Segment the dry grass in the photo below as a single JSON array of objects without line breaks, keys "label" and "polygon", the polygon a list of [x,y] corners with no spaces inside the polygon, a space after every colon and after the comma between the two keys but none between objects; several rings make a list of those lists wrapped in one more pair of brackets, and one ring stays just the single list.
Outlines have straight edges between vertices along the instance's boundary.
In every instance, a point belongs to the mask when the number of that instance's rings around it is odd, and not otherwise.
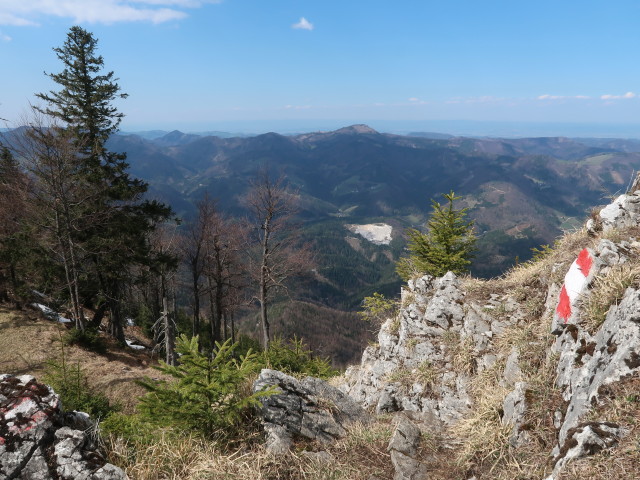
[{"label": "dry grass", "polygon": [[405,392],[413,385],[414,381],[414,376],[408,368],[404,367],[400,367],[398,368],[386,373],[384,377],[387,382],[391,383],[395,383],[400,385]]},{"label": "dry grass", "polygon": [[[489,462],[493,466],[502,460],[509,450],[508,445],[508,439],[512,427],[502,425],[502,409],[504,398],[510,390],[500,386],[490,377],[491,373],[486,371],[474,378],[471,389],[474,402],[472,411],[451,428],[453,435],[461,441],[457,453],[457,461],[466,471],[474,466],[481,465]],[[492,385],[489,390],[487,384]]]},{"label": "dry grass", "polygon": [[388,330],[389,334],[394,335],[398,335],[401,326],[401,322],[400,317],[396,315],[393,319],[389,325]]},{"label": "dry grass", "polygon": [[613,422],[625,429],[626,434],[615,448],[605,450],[593,456],[569,463],[559,477],[559,480],[582,480],[586,478],[596,478],[600,480],[637,480],[640,476],[640,378],[636,375],[619,383],[607,386],[601,393],[601,404],[591,414],[588,420]]},{"label": "dry grass", "polygon": [[427,388],[433,389],[438,380],[440,372],[432,363],[428,361],[423,361],[415,370],[415,380]]},{"label": "dry grass", "polygon": [[628,287],[638,285],[640,281],[640,263],[634,262],[631,262],[620,265],[613,265],[605,275],[599,276],[594,280],[593,285],[587,297],[581,302],[582,314],[588,332],[593,333],[602,325],[611,306],[616,305],[623,297],[624,293]]},{"label": "dry grass", "polygon": [[469,374],[473,372],[475,368],[475,361],[476,355],[474,348],[473,340],[470,336],[462,338],[458,332],[448,330],[442,335],[442,339],[448,353],[449,359],[454,371],[463,374]]},{"label": "dry grass", "polygon": [[197,472],[200,466],[206,463],[209,459],[219,455],[213,443],[206,442],[196,437],[177,438],[173,436],[161,435],[157,441],[150,445],[131,445],[117,439],[111,439],[107,441],[107,449],[110,456],[109,460],[123,468],[132,479],[147,480],[173,479],[193,478],[193,474]]},{"label": "dry grass", "polygon": [[[389,420],[383,418],[370,425],[352,425],[346,437],[329,446],[321,446],[314,443],[300,442],[290,455],[277,457],[268,454],[259,442],[249,442],[244,449],[230,453],[214,443],[194,437],[179,438],[163,436],[151,445],[134,447],[113,441],[109,446],[111,453],[110,460],[123,467],[133,480],[283,480],[367,480],[373,477],[391,478],[393,474],[389,454],[385,451],[393,430]],[[319,449],[329,452],[331,460],[326,461],[316,459],[306,453]]]},{"label": "dry grass", "polygon": [[[29,374],[41,379],[49,361],[59,359],[61,352],[61,337],[68,329],[62,324],[43,319],[34,311],[16,311],[0,305],[0,373],[20,374]],[[153,368],[158,360],[150,358],[148,354],[130,349],[123,349],[111,342],[108,353],[102,355],[73,346],[65,347],[68,362],[79,363],[86,375],[90,386],[103,393],[112,401],[121,405],[125,413],[132,412],[139,396],[144,394],[145,390],[134,382],[145,377],[159,377],[163,375]]]},{"label": "dry grass", "polygon": [[456,464],[461,471],[474,473],[479,478],[505,480],[542,478],[550,472],[549,454],[555,443],[556,432],[553,423],[553,413],[561,403],[561,395],[553,386],[556,358],[548,358],[544,361],[539,360],[545,356],[546,342],[529,342],[529,351],[519,350],[528,358],[534,358],[543,364],[536,369],[527,367],[525,362],[520,362],[526,372],[527,389],[526,393],[527,409],[522,429],[527,431],[527,443],[515,449],[509,442],[513,426],[502,424],[503,406],[504,400],[510,389],[500,384],[503,366],[500,362],[474,377],[471,384],[471,394],[474,400],[472,410],[451,429],[457,441]]},{"label": "dry grass", "polygon": [[411,370],[404,366],[389,372],[385,375],[385,380],[390,383],[395,383],[399,385],[402,391],[407,392],[416,384],[420,384],[428,391],[433,392],[435,386],[438,382],[441,371],[429,361],[425,361]]}]

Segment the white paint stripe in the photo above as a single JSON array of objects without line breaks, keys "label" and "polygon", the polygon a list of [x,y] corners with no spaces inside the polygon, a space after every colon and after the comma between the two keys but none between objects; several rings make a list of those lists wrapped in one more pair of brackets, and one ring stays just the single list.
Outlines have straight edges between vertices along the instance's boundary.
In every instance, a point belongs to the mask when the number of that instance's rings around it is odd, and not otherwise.
[{"label": "white paint stripe", "polygon": [[573,305],[578,296],[581,294],[586,284],[586,278],[581,270],[578,265],[576,261],[574,261],[571,266],[565,277],[565,287],[571,303]]}]

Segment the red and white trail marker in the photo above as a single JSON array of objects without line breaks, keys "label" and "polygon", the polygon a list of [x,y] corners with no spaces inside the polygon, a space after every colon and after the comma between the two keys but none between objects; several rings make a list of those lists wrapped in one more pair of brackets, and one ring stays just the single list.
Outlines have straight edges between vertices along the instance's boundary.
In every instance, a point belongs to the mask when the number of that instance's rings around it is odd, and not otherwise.
[{"label": "red and white trail marker", "polygon": [[579,254],[577,258],[571,265],[565,277],[555,314],[554,322],[554,326],[558,326],[570,323],[575,318],[572,318],[576,312],[576,301],[585,290],[599,269],[599,263],[590,249],[584,248]]}]

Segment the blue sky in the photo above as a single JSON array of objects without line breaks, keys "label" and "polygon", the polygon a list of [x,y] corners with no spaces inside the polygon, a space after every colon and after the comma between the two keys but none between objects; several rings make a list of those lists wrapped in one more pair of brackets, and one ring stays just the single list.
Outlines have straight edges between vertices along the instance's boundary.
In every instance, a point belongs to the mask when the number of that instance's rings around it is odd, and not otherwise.
[{"label": "blue sky", "polygon": [[62,45],[69,27],[77,23],[95,34],[108,71],[114,70],[128,99],[117,105],[126,116],[121,128],[128,130],[157,129],[252,131],[298,131],[335,128],[353,123],[366,123],[385,131],[420,130],[499,134],[568,134],[621,134],[640,138],[640,1],[629,1],[409,0],[219,0],[0,0],[0,117],[16,125],[36,93],[56,87],[42,72],[57,72],[62,69],[51,48]]}]

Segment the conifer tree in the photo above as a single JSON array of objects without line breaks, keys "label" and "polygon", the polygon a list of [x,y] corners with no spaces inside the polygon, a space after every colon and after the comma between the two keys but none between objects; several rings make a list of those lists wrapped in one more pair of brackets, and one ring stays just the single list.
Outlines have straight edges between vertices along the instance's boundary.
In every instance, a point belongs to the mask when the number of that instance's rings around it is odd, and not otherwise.
[{"label": "conifer tree", "polygon": [[77,139],[81,140],[85,150],[97,161],[99,156],[103,153],[109,136],[116,132],[123,116],[111,103],[118,98],[126,98],[128,94],[122,93],[113,72],[101,73],[104,66],[103,57],[96,54],[97,41],[91,33],[78,26],[72,26],[68,34],[64,46],[52,49],[65,67],[61,73],[46,74],[62,88],[58,91],[52,90],[48,93],[39,93],[35,95],[46,102],[46,107],[38,109],[43,113],[53,116],[75,132]]},{"label": "conifer tree", "polygon": [[160,426],[170,425],[189,433],[197,432],[205,436],[236,434],[243,421],[255,411],[255,407],[259,406],[261,398],[276,393],[274,389],[270,389],[247,394],[247,380],[261,368],[258,356],[250,351],[245,355],[238,356],[235,352],[237,345],[228,340],[223,343],[217,343],[211,355],[200,354],[198,336],[190,338],[182,334],[177,341],[177,350],[181,354],[179,366],[163,364],[157,368],[165,374],[176,378],[175,382],[145,380],[139,383],[150,392],[140,400],[139,410],[144,419]]},{"label": "conifer tree", "polygon": [[466,219],[467,208],[459,209],[454,208],[454,202],[460,198],[452,191],[448,194],[442,194],[448,203],[442,204],[432,199],[432,212],[427,224],[428,232],[424,233],[416,229],[407,230],[409,255],[400,259],[397,264],[396,269],[403,280],[407,280],[413,276],[426,273],[436,276],[441,276],[450,271],[456,274],[467,272],[474,252],[476,237],[473,231],[473,221]]},{"label": "conifer tree", "polygon": [[85,285],[89,303],[102,302],[107,303],[110,314],[110,334],[124,342],[120,305],[123,294],[123,285],[128,279],[131,265],[153,262],[153,257],[150,253],[148,237],[158,223],[166,220],[171,214],[170,208],[158,202],[142,200],[148,184],[129,176],[126,155],[108,151],[105,142],[116,132],[123,116],[112,103],[119,98],[126,98],[126,94],[122,93],[113,72],[103,73],[104,61],[97,53],[97,41],[91,33],[75,25],[70,29],[63,47],[53,49],[65,68],[59,73],[47,74],[61,89],[36,95],[46,104],[38,110],[58,121],[63,129],[70,134],[82,160],[82,167],[76,174],[93,192],[91,200],[77,207],[84,210],[80,216],[91,219],[90,224],[74,239],[90,260],[93,277],[98,279],[99,288],[91,290],[91,285]]},{"label": "conifer tree", "polygon": [[0,143],[0,299],[5,301],[9,299],[8,289],[9,285],[13,293],[12,297],[17,308],[21,306],[17,293],[19,287],[18,270],[18,265],[23,257],[28,256],[26,252],[27,234],[24,227],[23,221],[25,214],[25,203],[29,188],[29,180],[8,147]]}]

